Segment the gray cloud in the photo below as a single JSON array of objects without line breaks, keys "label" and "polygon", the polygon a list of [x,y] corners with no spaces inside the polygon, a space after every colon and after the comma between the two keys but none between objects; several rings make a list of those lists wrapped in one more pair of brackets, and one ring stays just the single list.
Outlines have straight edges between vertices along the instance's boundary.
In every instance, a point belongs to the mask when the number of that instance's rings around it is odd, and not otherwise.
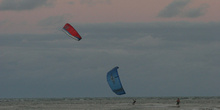
[{"label": "gray cloud", "polygon": [[8,20],[4,20],[0,21],[0,26],[5,24],[9,22]]},{"label": "gray cloud", "polygon": [[208,6],[207,4],[203,4],[197,8],[195,8],[185,9],[186,6],[190,3],[191,3],[191,0],[175,0],[170,4],[158,14],[158,17],[170,18],[171,17],[183,17],[194,18],[199,17],[205,14],[205,10],[209,7]]},{"label": "gray cloud", "polygon": [[71,5],[75,4],[73,1],[71,1],[69,2],[67,3]]},{"label": "gray cloud", "polygon": [[1,4],[0,5],[0,10],[4,11],[5,10],[13,10],[17,11],[24,10],[29,10],[34,9],[43,5],[47,5],[48,0],[2,0]]},{"label": "gray cloud", "polygon": [[39,25],[44,26],[55,26],[60,25],[65,23],[65,15],[60,15],[62,16],[51,16],[38,22]]},{"label": "gray cloud", "polygon": [[183,10],[186,5],[190,3],[190,0],[175,0],[170,4],[163,10],[157,15],[160,17],[173,17],[179,15],[181,13],[182,13]]},{"label": "gray cloud", "polygon": [[0,75],[0,91],[3,97],[100,97],[115,96],[107,85],[106,78],[106,73],[115,66],[119,66],[119,72],[124,88],[128,94],[125,96],[196,96],[219,96],[219,73],[220,38],[219,37],[220,33],[218,29],[220,28],[220,23],[199,23],[177,22],[170,22],[168,23],[120,23],[110,24],[106,23],[100,24],[77,24],[71,23],[83,37],[81,41],[76,41],[68,37],[62,32],[54,34],[42,35],[1,35],[0,40],[0,60],[1,58],[0,67],[1,72]]},{"label": "gray cloud", "polygon": [[195,18],[200,16],[204,15],[206,10],[209,6],[206,4],[201,5],[200,7],[192,9],[190,9],[183,13],[183,17]]},{"label": "gray cloud", "polygon": [[83,4],[93,5],[98,4],[109,4],[110,2],[110,0],[80,0],[80,3]]}]

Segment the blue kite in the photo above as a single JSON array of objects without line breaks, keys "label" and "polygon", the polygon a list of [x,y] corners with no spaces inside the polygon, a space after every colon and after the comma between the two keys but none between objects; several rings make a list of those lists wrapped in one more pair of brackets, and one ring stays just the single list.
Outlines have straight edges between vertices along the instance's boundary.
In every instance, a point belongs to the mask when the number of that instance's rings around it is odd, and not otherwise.
[{"label": "blue kite", "polygon": [[115,94],[120,95],[126,94],[122,86],[118,73],[117,69],[120,67],[115,66],[117,67],[115,67],[107,73],[107,81],[110,87]]}]

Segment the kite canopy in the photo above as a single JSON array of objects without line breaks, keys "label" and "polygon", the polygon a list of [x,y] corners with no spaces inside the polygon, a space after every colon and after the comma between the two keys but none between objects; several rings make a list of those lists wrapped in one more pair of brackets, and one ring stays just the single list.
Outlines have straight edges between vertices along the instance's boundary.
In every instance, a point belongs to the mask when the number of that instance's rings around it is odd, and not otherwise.
[{"label": "kite canopy", "polygon": [[107,73],[107,81],[110,87],[115,94],[120,95],[126,94],[122,86],[118,73],[117,69],[120,67],[116,67],[114,68]]},{"label": "kite canopy", "polygon": [[63,28],[62,30],[69,36],[74,39],[78,41],[82,39],[78,32],[68,23],[66,23]]}]

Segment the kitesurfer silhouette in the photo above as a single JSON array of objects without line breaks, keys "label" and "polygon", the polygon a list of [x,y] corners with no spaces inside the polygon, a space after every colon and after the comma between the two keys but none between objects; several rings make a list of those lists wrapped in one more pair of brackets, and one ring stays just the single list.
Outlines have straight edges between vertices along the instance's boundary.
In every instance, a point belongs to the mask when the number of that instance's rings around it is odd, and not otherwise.
[{"label": "kitesurfer silhouette", "polygon": [[131,104],[135,105],[136,101],[137,100],[133,99],[133,103]]},{"label": "kitesurfer silhouette", "polygon": [[176,106],[177,104],[179,107],[180,101],[179,97],[176,102]]}]

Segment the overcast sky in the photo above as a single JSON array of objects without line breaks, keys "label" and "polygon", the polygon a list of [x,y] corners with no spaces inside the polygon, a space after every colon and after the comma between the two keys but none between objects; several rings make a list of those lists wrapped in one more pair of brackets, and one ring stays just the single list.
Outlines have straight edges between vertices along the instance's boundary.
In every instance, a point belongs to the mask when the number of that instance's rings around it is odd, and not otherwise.
[{"label": "overcast sky", "polygon": [[[54,0],[0,0],[0,98],[20,98],[51,97],[120,97],[114,94],[109,87],[106,80],[106,76],[107,72],[116,66],[119,66],[119,74],[124,88],[127,93],[121,97],[152,97],[171,96],[220,96],[220,67],[220,36],[220,13],[219,0],[163,0],[159,1],[151,0]],[[82,41],[77,41],[69,37],[61,31],[62,26],[67,22],[73,25],[82,37]]]}]

